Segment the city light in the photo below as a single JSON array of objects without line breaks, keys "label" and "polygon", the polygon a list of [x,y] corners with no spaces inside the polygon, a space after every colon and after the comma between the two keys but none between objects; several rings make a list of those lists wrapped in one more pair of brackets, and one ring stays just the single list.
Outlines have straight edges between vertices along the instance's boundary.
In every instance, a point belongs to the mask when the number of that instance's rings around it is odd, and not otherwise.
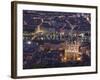
[{"label": "city light", "polygon": [[44,31],[45,30],[41,30],[40,26],[41,25],[37,26],[37,29],[35,33],[41,33],[39,32],[43,33]]},{"label": "city light", "polygon": [[31,41],[27,41],[27,45],[28,43],[29,45],[33,43]]},{"label": "city light", "polygon": [[81,57],[78,57],[77,60],[80,61],[81,61]]},{"label": "city light", "polygon": [[[91,39],[90,41],[91,35],[88,34],[91,34],[90,23],[87,23],[87,21],[90,21],[90,14],[87,14],[87,16],[85,17],[86,14],[83,13],[69,13],[51,12],[45,12],[39,11],[41,12],[35,11],[36,12],[32,11],[36,14],[31,14],[31,15],[27,13],[27,9],[24,16],[25,17],[26,17],[25,19],[27,19],[27,17],[28,16],[33,17],[34,21],[34,22],[31,23],[31,18],[28,20],[26,20],[25,20],[24,24],[25,24],[23,31],[23,38],[24,36],[23,42],[25,41],[24,47],[23,48],[24,58],[23,62],[27,61],[27,64],[24,64],[24,69],[29,68],[34,68],[38,66],[39,68],[44,67],[63,67],[76,66],[89,65],[91,61],[90,62],[91,54],[90,49]],[[26,22],[27,24],[29,26],[26,26]],[[37,14],[38,12],[38,16]],[[86,34],[88,35],[85,35]]]}]

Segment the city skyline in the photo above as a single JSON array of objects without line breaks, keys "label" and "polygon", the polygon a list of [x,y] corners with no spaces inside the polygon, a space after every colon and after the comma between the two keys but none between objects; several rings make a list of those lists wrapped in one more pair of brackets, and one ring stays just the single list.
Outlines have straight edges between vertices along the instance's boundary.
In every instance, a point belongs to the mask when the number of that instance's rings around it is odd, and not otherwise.
[{"label": "city skyline", "polygon": [[84,66],[90,66],[91,64],[91,14],[89,13],[78,13],[62,12],[58,12],[42,11],[24,10],[23,11],[23,69],[43,68],[61,67],[65,67]]}]

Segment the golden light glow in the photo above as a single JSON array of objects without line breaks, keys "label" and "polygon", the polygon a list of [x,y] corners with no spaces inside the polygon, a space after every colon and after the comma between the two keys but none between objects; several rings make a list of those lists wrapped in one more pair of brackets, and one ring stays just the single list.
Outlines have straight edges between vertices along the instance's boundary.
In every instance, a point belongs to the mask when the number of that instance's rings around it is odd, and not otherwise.
[{"label": "golden light glow", "polygon": [[44,30],[41,30],[40,25],[37,27],[36,33],[38,33],[42,32],[43,34]]},{"label": "golden light glow", "polygon": [[67,57],[65,56],[63,60],[64,60],[65,63],[67,61]]},{"label": "golden light glow", "polygon": [[63,62],[67,62],[67,57],[63,56],[62,55],[61,61]]},{"label": "golden light glow", "polygon": [[78,43],[74,44],[66,44],[63,49],[65,50],[64,53],[65,54],[61,57],[61,61],[63,62],[72,61],[70,60],[75,61],[80,61],[81,60],[81,56],[78,56],[82,53],[79,52],[79,48],[80,44]]},{"label": "golden light glow", "polygon": [[81,59],[81,57],[78,57],[77,60],[80,61]]}]

